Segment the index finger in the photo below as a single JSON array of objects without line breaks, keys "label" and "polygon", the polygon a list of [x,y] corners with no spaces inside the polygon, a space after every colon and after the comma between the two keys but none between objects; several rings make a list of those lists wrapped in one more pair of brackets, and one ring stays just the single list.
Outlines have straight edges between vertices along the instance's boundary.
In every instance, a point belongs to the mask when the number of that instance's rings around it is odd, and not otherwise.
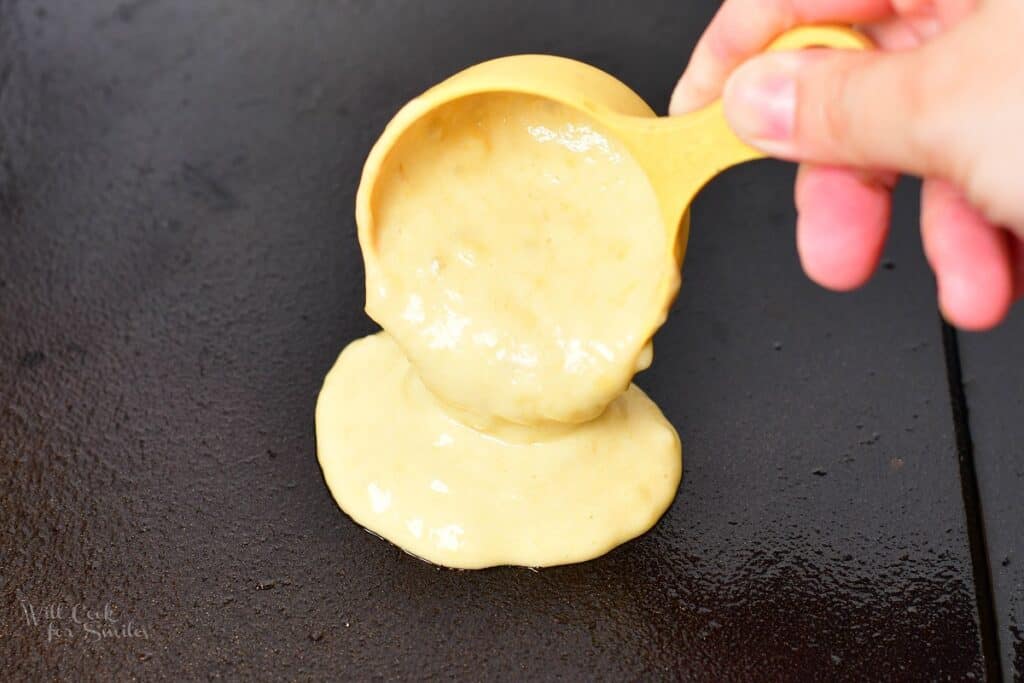
[{"label": "index finger", "polygon": [[856,23],[876,21],[894,15],[892,0],[726,0],[720,8],[697,44],[686,69],[673,93],[669,109],[671,114],[678,114],[703,107],[720,96],[726,79],[739,64],[763,50],[780,34],[799,25],[830,22],[845,23]]}]

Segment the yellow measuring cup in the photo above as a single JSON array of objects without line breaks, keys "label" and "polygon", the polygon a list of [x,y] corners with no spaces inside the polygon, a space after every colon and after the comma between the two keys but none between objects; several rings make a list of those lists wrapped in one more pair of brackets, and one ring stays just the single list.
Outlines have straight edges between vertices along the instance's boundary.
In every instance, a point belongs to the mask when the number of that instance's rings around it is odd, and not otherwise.
[{"label": "yellow measuring cup", "polygon": [[[625,145],[645,172],[659,202],[670,244],[674,244],[676,260],[681,264],[689,229],[689,206],[696,193],[714,176],[735,164],[765,156],[738,139],[727,124],[720,101],[698,111],[676,117],[659,117],[633,90],[612,76],[592,66],[570,59],[544,55],[518,55],[491,60],[465,69],[413,99],[395,115],[367,157],[357,195],[356,210],[360,243],[369,266],[375,255],[373,191],[388,155],[405,131],[425,115],[460,98],[489,93],[516,93],[546,98],[582,111]],[[801,26],[782,35],[769,46],[768,50],[789,50],[813,47],[864,49],[871,44],[865,36],[845,26]],[[666,295],[673,297],[678,284],[666,288]]]},{"label": "yellow measuring cup", "polygon": [[[680,271],[689,231],[688,205],[703,185],[725,168],[763,155],[740,141],[727,125],[720,102],[684,116],[659,118],[637,94],[612,76],[586,64],[554,56],[524,55],[498,59],[467,68],[412,100],[396,114],[368,155],[356,200],[358,233],[366,270],[366,312],[393,336],[429,390],[463,412],[462,421],[493,432],[499,420],[520,425],[579,423],[598,416],[652,360],[651,337],[664,322],[680,284]],[[535,112],[554,115],[547,124],[588,131],[615,148],[619,166],[583,172],[568,162],[565,187],[558,176],[561,157],[550,168],[532,163],[534,133],[525,119],[517,119],[517,106],[523,102],[540,103]],[[797,49],[805,47],[865,48],[869,41],[849,28],[820,26],[799,28],[782,35],[769,49]],[[500,132],[514,120],[517,127],[515,142]],[[646,240],[630,242],[629,230],[642,231]],[[483,254],[487,268],[476,272],[476,253]],[[489,103],[488,119],[472,117]],[[542,191],[535,191],[537,177],[548,178]],[[516,227],[521,212],[531,224]],[[578,163],[599,163],[589,155]],[[623,188],[618,198],[609,187]],[[521,143],[525,156],[515,157]]]}]

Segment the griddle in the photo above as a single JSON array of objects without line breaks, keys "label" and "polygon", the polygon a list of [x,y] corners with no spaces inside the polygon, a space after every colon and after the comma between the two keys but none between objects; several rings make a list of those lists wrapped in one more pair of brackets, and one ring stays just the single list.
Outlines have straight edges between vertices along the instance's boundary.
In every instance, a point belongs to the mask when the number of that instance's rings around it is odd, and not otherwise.
[{"label": "griddle", "polygon": [[[0,679],[11,680],[460,678],[768,680],[961,679],[1000,675],[975,509],[964,507],[962,430],[953,413],[943,332],[916,234],[916,187],[900,189],[885,265],[867,288],[844,297],[818,290],[801,275],[793,247],[792,166],[762,161],[728,171],[697,198],[681,294],[656,342],[655,367],[637,378],[679,430],[684,446],[684,479],[676,502],[652,532],[592,562],[538,571],[510,567],[465,573],[427,565],[362,530],[334,506],[315,459],[313,408],[322,378],[345,343],[376,329],[362,311],[365,289],[352,212],[362,161],[390,115],[416,93],[467,65],[505,54],[542,51],[581,59],[617,75],[660,110],[716,3],[504,0],[233,2],[0,0]],[[66,617],[39,615],[49,605],[111,610],[146,634],[94,639]],[[48,622],[73,632],[67,640],[48,640]]]}]

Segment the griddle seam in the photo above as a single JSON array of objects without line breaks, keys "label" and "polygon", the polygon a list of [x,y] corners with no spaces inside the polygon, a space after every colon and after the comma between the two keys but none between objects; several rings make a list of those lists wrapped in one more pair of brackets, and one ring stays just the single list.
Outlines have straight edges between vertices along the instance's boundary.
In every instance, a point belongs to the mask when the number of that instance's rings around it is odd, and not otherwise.
[{"label": "griddle seam", "polygon": [[995,599],[981,496],[976,471],[966,395],[964,389],[957,331],[942,320],[942,335],[959,467],[961,491],[968,535],[972,566],[972,571],[987,680],[1002,682],[1003,678],[998,622],[996,616]]}]

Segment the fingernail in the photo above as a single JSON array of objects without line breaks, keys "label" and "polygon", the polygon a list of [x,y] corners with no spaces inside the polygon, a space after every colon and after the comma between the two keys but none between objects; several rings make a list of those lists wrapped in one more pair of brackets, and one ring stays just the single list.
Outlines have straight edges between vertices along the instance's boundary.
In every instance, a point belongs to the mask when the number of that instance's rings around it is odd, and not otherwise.
[{"label": "fingernail", "polygon": [[698,77],[685,71],[671,95],[669,106],[669,114],[675,116],[704,107],[720,95],[721,91],[710,85],[701,85],[698,81]]},{"label": "fingernail", "polygon": [[695,99],[688,85],[681,81],[674,90],[670,99],[668,111],[670,116],[676,116],[687,112],[697,108],[693,103]]},{"label": "fingernail", "polygon": [[765,148],[774,153],[787,152],[795,132],[797,85],[796,75],[802,65],[806,62],[805,53],[778,53],[755,58],[738,69],[727,83],[723,97],[727,119],[737,135],[753,145]]}]

